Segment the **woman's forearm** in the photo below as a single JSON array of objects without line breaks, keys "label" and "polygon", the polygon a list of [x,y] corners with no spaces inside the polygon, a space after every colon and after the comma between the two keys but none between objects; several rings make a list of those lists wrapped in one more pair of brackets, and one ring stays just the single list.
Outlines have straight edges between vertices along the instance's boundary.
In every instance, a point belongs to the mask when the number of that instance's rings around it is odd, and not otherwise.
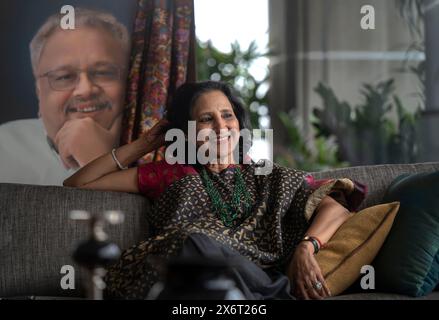
[{"label": "woman's forearm", "polygon": [[316,215],[312,223],[305,234],[316,237],[323,243],[328,242],[337,230],[349,217],[350,212],[344,207],[331,197],[326,196],[321,202],[317,210]]},{"label": "woman's forearm", "polygon": [[[295,296],[305,299],[320,299],[332,296],[320,268],[314,255],[315,251],[314,246],[310,241],[302,241],[297,246],[286,271],[287,275],[292,282]],[[317,237],[323,243],[328,242],[337,230],[349,217],[349,211],[332,198],[327,195],[321,202],[317,209],[312,223],[307,231],[307,235]],[[323,286],[319,289],[316,284]]]},{"label": "woman's forearm", "polygon": [[[63,186],[79,187],[96,180],[108,174],[120,170],[112,157],[111,153],[107,153],[89,163],[63,182]],[[152,138],[142,136],[144,137],[138,139],[131,143],[120,147],[116,149],[115,154],[122,166],[127,166],[134,162],[146,154],[154,150],[158,147]]]}]

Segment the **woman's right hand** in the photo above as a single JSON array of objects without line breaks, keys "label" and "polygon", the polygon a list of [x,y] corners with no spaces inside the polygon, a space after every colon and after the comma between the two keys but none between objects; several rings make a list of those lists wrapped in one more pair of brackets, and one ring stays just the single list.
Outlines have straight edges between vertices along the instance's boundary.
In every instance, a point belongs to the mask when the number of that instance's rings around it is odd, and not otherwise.
[{"label": "woman's right hand", "polygon": [[[307,241],[302,241],[296,248],[287,271],[287,275],[293,284],[293,291],[294,296],[300,299],[322,299],[332,296],[313,253],[314,248],[311,243]],[[316,283],[320,283],[321,288],[315,288]]]},{"label": "woman's right hand", "polygon": [[[86,188],[91,189],[138,193],[137,176],[137,168],[132,168],[120,171],[111,152],[107,153],[90,162],[72,176],[64,181],[65,186]],[[145,155],[161,147],[165,142],[166,131],[171,126],[167,120],[163,119],[145,133],[140,136],[136,141],[120,146],[115,153],[116,158],[125,166],[135,162]]]},{"label": "woman's right hand", "polygon": [[155,149],[165,145],[165,137],[166,133],[170,126],[170,122],[167,119],[163,118],[158,122],[149,130],[143,134],[141,135],[141,139],[146,139],[149,143],[153,144]]}]

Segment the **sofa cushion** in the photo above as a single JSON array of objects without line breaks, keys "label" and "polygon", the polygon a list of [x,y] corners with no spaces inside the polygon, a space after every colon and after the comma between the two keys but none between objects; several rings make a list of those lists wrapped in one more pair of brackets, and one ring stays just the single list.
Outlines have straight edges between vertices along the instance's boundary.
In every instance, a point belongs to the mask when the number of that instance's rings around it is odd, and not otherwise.
[{"label": "sofa cushion", "polygon": [[336,169],[313,173],[314,179],[333,178],[349,178],[358,181],[367,185],[368,191],[368,195],[361,205],[359,209],[365,208],[382,203],[383,197],[387,189],[393,180],[402,174],[409,173],[433,172],[439,170],[439,162],[431,162],[427,163],[407,164],[389,164],[381,165],[361,166]]},{"label": "sofa cushion", "polygon": [[394,226],[382,249],[374,262],[377,290],[399,293],[418,297],[429,293],[436,287],[439,281],[439,171],[432,173],[424,173],[412,175],[407,174],[399,177],[392,183],[385,197],[385,201],[401,201],[401,207],[400,212],[395,220]]},{"label": "sofa cushion", "polygon": [[[72,261],[71,256],[72,252],[78,243],[88,238],[89,234],[88,223],[83,221],[71,221],[68,214],[72,210],[86,210],[92,213],[97,213],[107,210],[120,210],[125,213],[125,222],[121,225],[109,226],[105,228],[111,240],[118,244],[121,249],[126,248],[146,237],[148,232],[146,218],[146,211],[150,209],[148,201],[142,196],[124,193],[95,191],[61,187],[36,186],[13,184],[0,184],[0,251],[2,255],[0,262],[0,297],[25,296],[29,295],[48,296],[84,296],[83,283],[85,271]],[[62,265],[70,265],[74,267],[75,275],[75,290],[63,290],[60,285],[61,279],[65,274],[60,273]]]},{"label": "sofa cushion", "polygon": [[336,232],[330,240],[316,255],[316,259],[332,295],[338,295],[351,286],[360,275],[362,267],[371,263],[381,247],[391,228],[399,207],[399,202],[379,205],[365,209],[355,214],[346,221]]}]

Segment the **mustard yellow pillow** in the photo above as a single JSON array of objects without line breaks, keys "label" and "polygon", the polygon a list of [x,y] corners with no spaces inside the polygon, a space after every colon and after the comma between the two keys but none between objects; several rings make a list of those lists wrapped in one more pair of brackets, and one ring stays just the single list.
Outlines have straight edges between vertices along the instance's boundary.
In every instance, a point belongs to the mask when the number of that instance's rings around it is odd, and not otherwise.
[{"label": "mustard yellow pillow", "polygon": [[369,265],[373,260],[387,237],[399,208],[399,201],[370,207],[365,209],[352,215],[345,223],[344,222],[323,249],[315,256],[332,295],[337,295],[341,293],[354,283],[361,274],[360,271],[364,265]]}]

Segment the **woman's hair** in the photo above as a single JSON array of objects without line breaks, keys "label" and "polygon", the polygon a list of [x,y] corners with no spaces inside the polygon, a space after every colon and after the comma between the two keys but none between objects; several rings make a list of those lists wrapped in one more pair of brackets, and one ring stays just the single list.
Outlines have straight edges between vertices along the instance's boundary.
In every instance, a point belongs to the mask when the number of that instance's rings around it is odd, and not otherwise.
[{"label": "woman's hair", "polygon": [[[201,82],[196,82],[186,83],[180,86],[175,92],[172,97],[171,102],[168,107],[166,117],[170,123],[170,127],[180,129],[187,134],[188,132],[188,121],[192,121],[192,111],[197,99],[206,93],[214,91],[220,91],[225,95],[231,104],[234,113],[239,123],[240,130],[246,129],[251,130],[251,128],[248,115],[243,103],[239,97],[229,85],[223,82],[211,81],[203,81]],[[244,139],[240,136],[239,143],[239,163],[243,163],[243,150],[248,150],[251,145],[251,141],[243,141]]]}]

